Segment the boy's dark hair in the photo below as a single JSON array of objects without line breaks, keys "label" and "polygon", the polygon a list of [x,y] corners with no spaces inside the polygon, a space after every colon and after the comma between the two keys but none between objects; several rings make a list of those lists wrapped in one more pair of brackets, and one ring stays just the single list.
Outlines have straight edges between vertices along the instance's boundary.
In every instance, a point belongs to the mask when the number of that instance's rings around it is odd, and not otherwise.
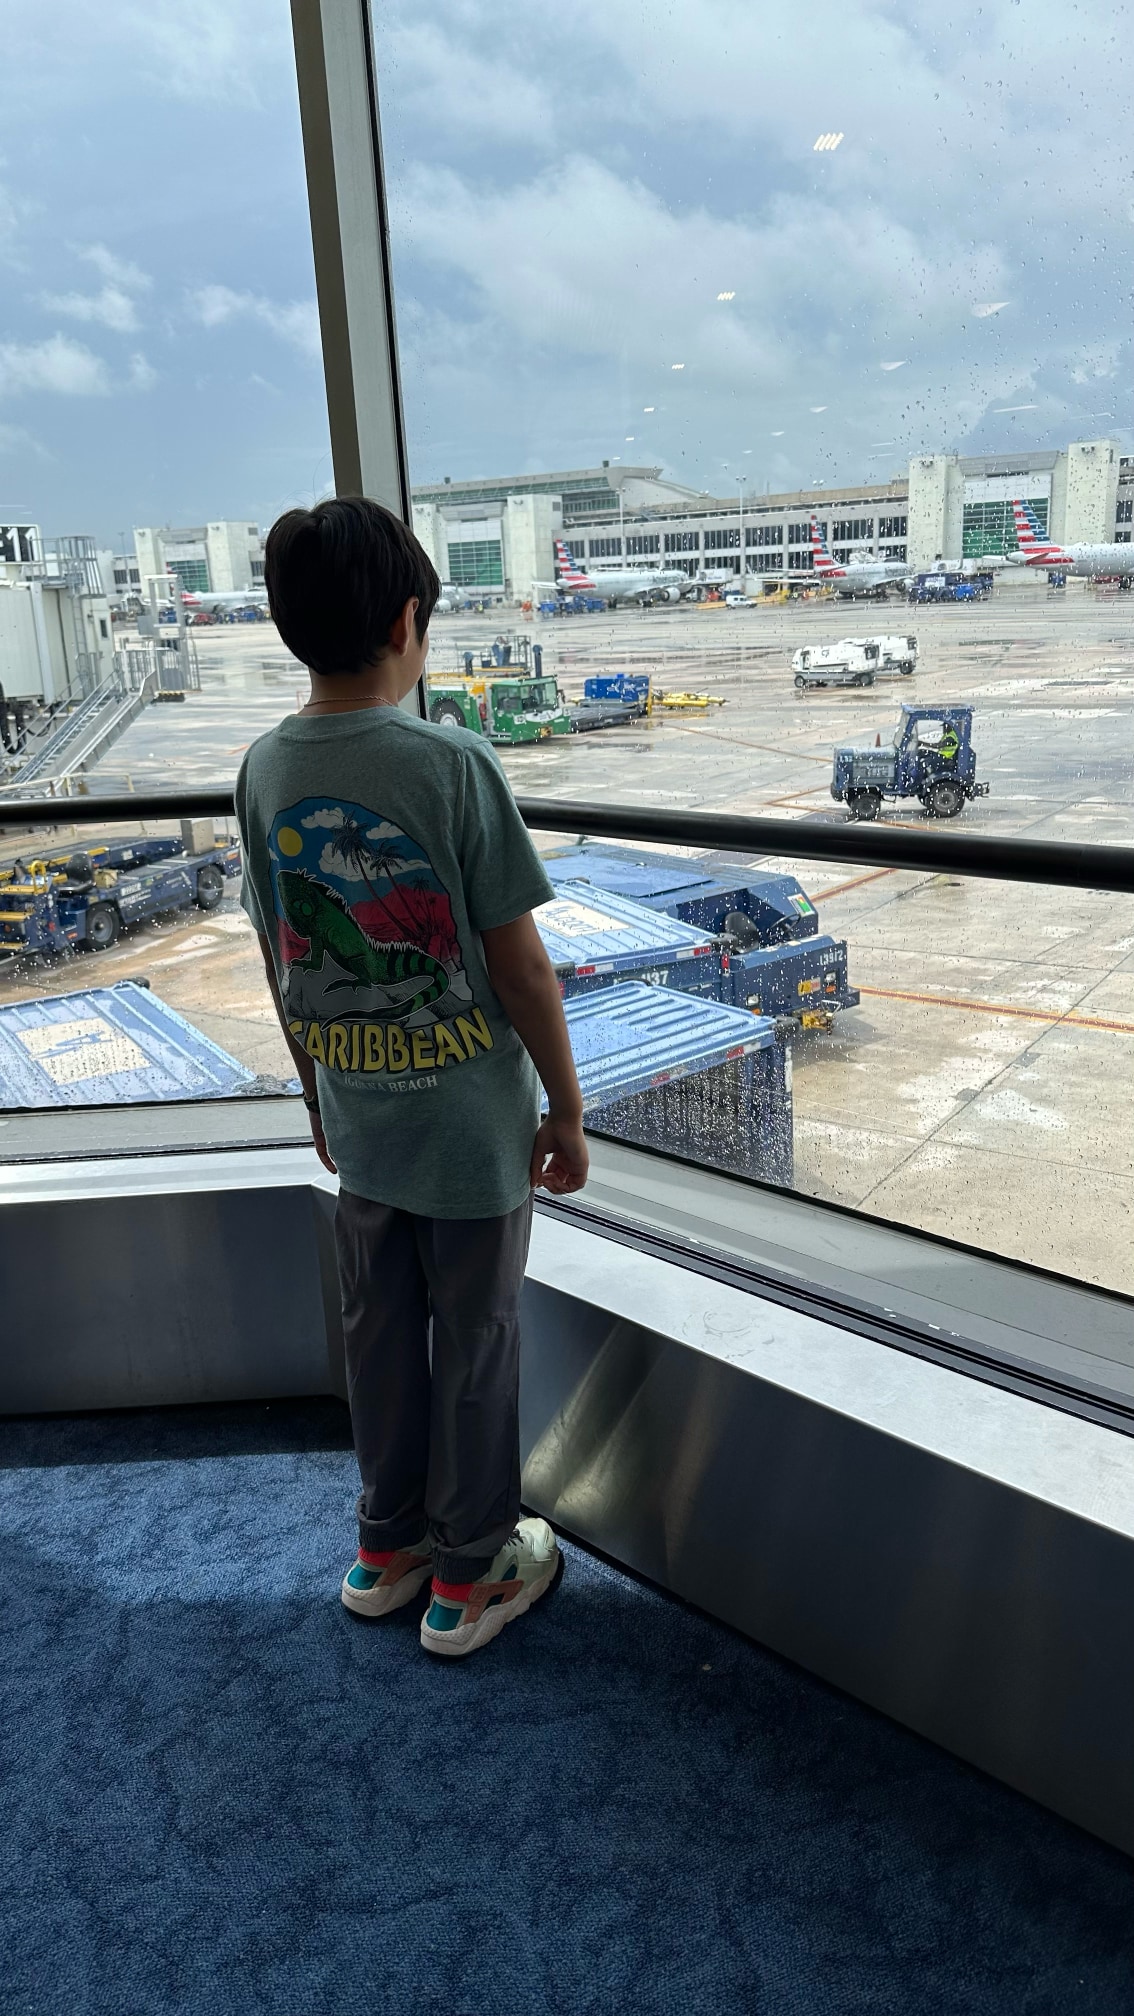
[{"label": "boy's dark hair", "polygon": [[422,640],[440,591],[439,578],[420,542],[398,517],[377,503],[362,497],[339,497],[285,513],[270,527],[265,546],[264,575],[270,611],[283,641],[305,666],[324,676],[356,672],[379,656],[389,641],[391,627],[410,596],[418,599],[414,628]]}]

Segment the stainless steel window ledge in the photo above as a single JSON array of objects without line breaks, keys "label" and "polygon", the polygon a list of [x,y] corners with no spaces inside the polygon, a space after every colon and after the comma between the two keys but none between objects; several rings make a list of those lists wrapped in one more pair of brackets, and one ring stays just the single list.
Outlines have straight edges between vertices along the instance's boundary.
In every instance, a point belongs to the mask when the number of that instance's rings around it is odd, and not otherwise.
[{"label": "stainless steel window ledge", "polygon": [[521,1411],[525,1502],[577,1536],[1121,1848],[1134,1852],[1134,1448],[1130,1437],[977,1381],[551,1217],[537,1217],[526,1297]]},{"label": "stainless steel window ledge", "polygon": [[881,1341],[935,1356],[953,1368],[1003,1383],[1134,1433],[1134,1302],[1115,1293],[792,1192],[754,1186],[724,1174],[598,1137],[591,1137],[592,1165],[586,1192],[557,1209],[606,1223],[610,1230],[677,1248],[693,1264],[722,1266],[806,1300],[825,1321],[841,1313],[847,1329],[859,1323]]},{"label": "stainless steel window ledge", "polygon": [[1134,1439],[993,1387],[745,1292],[555,1219],[536,1217],[527,1279],[621,1322],[625,1321],[909,1444],[933,1456],[1089,1519],[1096,1519],[1134,1544]]},{"label": "stainless steel window ledge", "polygon": [[322,1168],[309,1143],[302,1147],[10,1165],[0,1171],[0,1279],[4,1284],[4,1321],[0,1339],[0,1414],[216,1402],[346,1392],[333,1242],[334,1179]]}]

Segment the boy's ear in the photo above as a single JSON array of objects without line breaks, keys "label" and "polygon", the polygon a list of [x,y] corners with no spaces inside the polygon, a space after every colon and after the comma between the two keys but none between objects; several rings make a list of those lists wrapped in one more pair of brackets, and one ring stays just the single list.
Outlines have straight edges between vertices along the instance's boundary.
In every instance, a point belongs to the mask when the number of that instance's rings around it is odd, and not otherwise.
[{"label": "boy's ear", "polygon": [[418,606],[418,598],[410,596],[391,627],[388,648],[401,657],[407,652],[414,632],[414,619]]}]

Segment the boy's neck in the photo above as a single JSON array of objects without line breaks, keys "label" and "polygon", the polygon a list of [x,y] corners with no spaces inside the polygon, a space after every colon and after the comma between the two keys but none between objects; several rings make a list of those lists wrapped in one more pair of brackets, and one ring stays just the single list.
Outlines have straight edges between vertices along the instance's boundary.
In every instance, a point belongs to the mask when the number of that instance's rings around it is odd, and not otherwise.
[{"label": "boy's neck", "polygon": [[355,672],[323,676],[309,671],[311,693],[308,705],[329,711],[340,711],[384,705],[397,705],[400,698],[396,667],[380,660]]}]

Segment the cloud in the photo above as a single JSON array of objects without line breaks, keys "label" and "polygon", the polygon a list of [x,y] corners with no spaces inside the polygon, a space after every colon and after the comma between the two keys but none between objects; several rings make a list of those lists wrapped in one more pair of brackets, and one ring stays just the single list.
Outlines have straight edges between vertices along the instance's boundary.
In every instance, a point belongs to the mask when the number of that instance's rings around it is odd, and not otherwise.
[{"label": "cloud", "polygon": [[490,139],[493,147],[528,145],[550,153],[558,145],[559,111],[553,90],[534,73],[531,64],[513,64],[497,37],[491,37],[489,56],[439,26],[414,19],[389,22],[380,34],[383,72],[396,75],[400,118],[423,117],[449,135],[450,143]]},{"label": "cloud", "polygon": [[903,367],[908,360],[904,359],[900,360],[881,362],[879,366],[880,370],[887,373],[895,371]]},{"label": "cloud", "polygon": [[[295,82],[291,38],[275,0],[193,0],[190,17],[175,0],[119,0],[114,22],[102,24],[100,37],[117,28],[121,62],[129,64],[133,87],[141,83],[155,86],[162,100],[203,102],[211,113],[221,104],[260,108],[272,80],[282,72],[294,96]],[[191,43],[187,44],[187,21],[191,22]],[[71,0],[77,17],[81,9]]]},{"label": "cloud", "polygon": [[[935,389],[906,423],[916,446],[956,426],[956,402],[940,359],[943,343],[955,346],[957,305],[999,278],[998,250],[936,220],[923,237],[869,203],[842,194],[774,192],[758,215],[722,215],[705,206],[677,207],[643,182],[579,156],[503,189],[422,162],[396,184],[396,259],[411,281],[399,303],[411,436],[418,425],[439,454],[452,434],[472,467],[503,466],[519,445],[531,467],[593,460],[624,434],[625,391],[650,396],[662,371],[681,392],[666,414],[654,447],[674,471],[696,479],[728,444],[740,385],[757,421],[775,421],[788,409],[857,410],[871,434],[896,433],[894,402],[880,390],[863,406],[861,377],[870,357],[916,340],[922,369]],[[963,386],[980,413],[990,392],[1008,393],[1021,379],[994,357]],[[739,300],[725,319],[707,299],[703,274],[734,274]],[[563,232],[565,185],[587,231]],[[833,458],[850,452],[840,434],[838,447],[819,444],[833,480]],[[583,415],[576,447],[560,415]],[[546,413],[548,377],[557,385],[553,415]],[[816,382],[830,390],[824,402],[813,399]],[[689,368],[669,377],[675,357]]]},{"label": "cloud", "polygon": [[134,301],[119,287],[107,284],[95,295],[73,292],[62,294],[46,293],[40,297],[43,306],[52,312],[85,322],[94,322],[118,332],[129,332],[138,328],[139,320]]},{"label": "cloud", "polygon": [[331,808],[322,808],[304,818],[301,823],[306,830],[323,828],[338,829],[345,824],[345,814],[341,806]]},{"label": "cloud", "polygon": [[157,382],[159,374],[140,351],[132,354],[129,360],[129,385],[133,390],[148,391]]},{"label": "cloud", "polygon": [[78,248],[79,256],[94,266],[106,282],[116,288],[129,293],[148,291],[152,285],[152,278],[134,263],[120,258],[101,243],[96,243]]},{"label": "cloud", "polygon": [[0,342],[0,395],[16,396],[22,393],[46,392],[66,396],[102,396],[111,390],[111,382],[105,363],[85,346],[58,332],[52,337],[34,343]]},{"label": "cloud", "polygon": [[193,291],[189,298],[190,311],[205,328],[216,328],[235,321],[257,321],[307,357],[320,358],[321,350],[317,304],[314,299],[281,303],[248,291],[241,292],[220,284],[210,284]]},{"label": "cloud", "polygon": [[46,452],[41,443],[27,430],[19,426],[0,423],[0,455],[29,454],[39,460],[48,459]]},{"label": "cloud", "polygon": [[50,311],[80,321],[98,324],[120,333],[132,332],[140,326],[135,295],[145,293],[153,285],[150,276],[132,262],[120,258],[101,242],[74,248],[78,257],[95,267],[105,283],[95,294],[74,290],[62,293],[44,293],[40,298],[42,305]]},{"label": "cloud", "polygon": [[997,314],[1010,304],[1007,300],[973,303],[971,312],[979,319],[986,319]]}]

